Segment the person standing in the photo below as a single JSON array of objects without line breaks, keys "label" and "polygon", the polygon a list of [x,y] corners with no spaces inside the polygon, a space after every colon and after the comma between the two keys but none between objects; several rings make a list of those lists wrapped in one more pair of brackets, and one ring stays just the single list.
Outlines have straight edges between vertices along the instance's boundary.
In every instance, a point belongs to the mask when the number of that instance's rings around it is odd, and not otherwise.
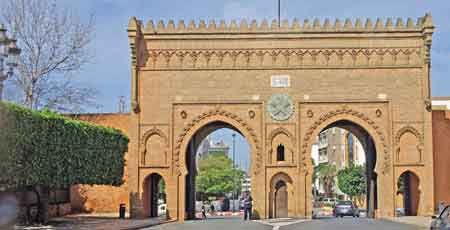
[{"label": "person standing", "polygon": [[206,207],[204,203],[203,203],[201,208],[202,216],[203,219],[206,219]]},{"label": "person standing", "polygon": [[244,205],[244,220],[249,220],[251,219],[252,211],[252,202],[253,200],[250,194],[248,193],[249,192],[245,193],[245,196],[243,201]]},{"label": "person standing", "polygon": [[210,208],[211,217],[212,216],[216,215],[215,214],[215,207],[213,203],[211,203]]}]

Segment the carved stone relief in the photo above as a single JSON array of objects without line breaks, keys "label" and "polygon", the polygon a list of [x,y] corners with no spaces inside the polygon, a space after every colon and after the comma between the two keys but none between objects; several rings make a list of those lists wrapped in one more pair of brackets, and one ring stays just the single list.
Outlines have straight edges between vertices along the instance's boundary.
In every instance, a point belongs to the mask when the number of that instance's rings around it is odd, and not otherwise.
[{"label": "carved stone relief", "polygon": [[278,145],[282,144],[285,150],[285,160],[283,163],[291,164],[295,164],[295,152],[296,147],[295,143],[295,137],[287,130],[281,127],[279,127],[272,131],[269,135],[266,141],[266,148],[268,152],[267,163],[270,164],[276,164],[277,162],[276,156],[277,150]]},{"label": "carved stone relief", "polygon": [[168,162],[167,161],[168,156],[167,156],[169,146],[168,145],[168,139],[166,135],[159,129],[154,127],[147,131],[143,136],[141,140],[141,165],[154,167],[167,166]]},{"label": "carved stone relief", "polygon": [[395,138],[396,150],[396,162],[400,164],[417,163],[421,163],[423,158],[423,138],[421,134],[414,128],[410,126],[405,126],[400,129],[397,133]]}]

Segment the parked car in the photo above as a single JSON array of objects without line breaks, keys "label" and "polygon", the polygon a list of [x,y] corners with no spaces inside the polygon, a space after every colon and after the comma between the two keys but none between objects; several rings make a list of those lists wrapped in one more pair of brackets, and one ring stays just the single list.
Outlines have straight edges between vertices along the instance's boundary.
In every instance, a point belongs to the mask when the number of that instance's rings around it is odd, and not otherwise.
[{"label": "parked car", "polygon": [[351,201],[338,201],[336,205],[335,204],[334,212],[333,210],[335,216],[338,217],[348,216],[359,217],[359,210],[357,206]]},{"label": "parked car", "polygon": [[167,206],[166,204],[160,204],[158,207],[158,215],[161,216],[166,214],[166,210]]},{"label": "parked car", "polygon": [[432,216],[433,220],[431,223],[430,229],[433,230],[450,230],[450,205],[447,205],[443,210],[438,216]]},{"label": "parked car", "polygon": [[330,206],[334,206],[336,203],[337,202],[335,198],[322,198],[318,201],[324,202],[323,203],[328,205]]}]

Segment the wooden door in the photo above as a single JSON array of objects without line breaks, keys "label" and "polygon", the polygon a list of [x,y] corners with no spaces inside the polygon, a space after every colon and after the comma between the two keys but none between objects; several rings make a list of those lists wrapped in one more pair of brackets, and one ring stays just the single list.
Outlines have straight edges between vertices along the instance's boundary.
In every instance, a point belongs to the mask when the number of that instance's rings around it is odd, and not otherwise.
[{"label": "wooden door", "polygon": [[275,218],[281,218],[288,217],[288,194],[287,187],[284,183],[284,185],[278,188],[275,193]]}]

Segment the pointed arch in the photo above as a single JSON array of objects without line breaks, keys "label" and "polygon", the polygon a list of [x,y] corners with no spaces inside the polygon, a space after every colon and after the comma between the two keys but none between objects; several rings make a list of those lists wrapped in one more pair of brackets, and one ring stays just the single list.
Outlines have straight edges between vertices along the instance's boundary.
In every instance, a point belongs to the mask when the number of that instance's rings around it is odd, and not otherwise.
[{"label": "pointed arch", "polygon": [[381,166],[377,161],[377,168],[380,168],[383,174],[387,174],[391,169],[391,158],[389,152],[387,140],[383,131],[371,118],[364,113],[360,112],[345,105],[341,107],[321,115],[307,130],[305,135],[303,138],[303,143],[301,147],[301,158],[303,170],[304,172],[311,171],[311,162],[307,160],[309,152],[312,146],[313,137],[317,136],[320,131],[329,125],[340,120],[347,120],[363,128],[374,138],[376,151],[384,154],[376,159],[383,159]]},{"label": "pointed arch", "polygon": [[163,140],[162,144],[164,147],[162,151],[164,155],[164,165],[167,165],[167,152],[169,148],[169,142],[168,138],[164,133],[164,132],[156,127],[152,127],[152,128],[146,131],[142,136],[140,146],[141,144],[141,164],[145,165],[145,159],[147,154],[149,150],[147,147],[147,143],[150,139],[151,137],[156,135],[157,136]]},{"label": "pointed arch", "polygon": [[[271,131],[266,140],[267,158],[267,162],[268,164],[272,164],[279,161],[278,158],[278,148],[280,144],[282,144],[284,149],[284,159],[290,162],[286,162],[288,163],[292,163],[292,165],[295,161],[296,143],[295,136],[290,132],[286,129],[282,127],[279,127]],[[278,143],[274,144],[275,139],[280,136],[278,135],[285,135],[287,138],[289,143]],[[275,156],[272,155],[275,154]]]},{"label": "pointed arch", "polygon": [[[418,130],[411,126],[404,126],[398,131],[395,137],[395,142],[396,150],[395,148],[396,159],[397,163],[421,163],[423,158],[423,138]],[[413,142],[416,145],[410,148],[410,146]],[[410,144],[405,145],[405,141]]]},{"label": "pointed arch", "polygon": [[255,168],[251,170],[256,176],[261,171],[260,169],[262,165],[262,157],[260,149],[260,145],[255,131],[246,121],[237,115],[223,109],[219,105],[214,109],[212,109],[194,117],[186,126],[178,136],[174,148],[174,155],[173,159],[174,163],[174,173],[181,175],[187,175],[187,170],[185,164],[181,164],[180,162],[184,162],[184,152],[187,148],[188,143],[193,135],[204,126],[211,122],[220,121],[228,124],[234,127],[248,140],[253,152],[251,159],[256,161],[254,162]]}]

